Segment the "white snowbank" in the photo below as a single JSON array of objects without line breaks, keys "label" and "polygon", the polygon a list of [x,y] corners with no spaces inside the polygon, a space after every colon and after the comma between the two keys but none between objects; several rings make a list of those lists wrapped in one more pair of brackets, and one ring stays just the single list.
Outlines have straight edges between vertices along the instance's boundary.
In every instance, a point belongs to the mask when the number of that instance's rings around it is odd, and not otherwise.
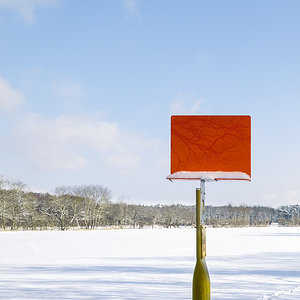
[{"label": "white snowbank", "polygon": [[[195,261],[195,229],[146,229],[139,230],[66,231],[30,232],[0,232],[0,299],[131,299],[191,299],[192,277]],[[207,228],[207,263],[211,278],[212,300],[223,300],[228,299],[243,300],[300,299],[300,228],[268,227],[270,228],[227,228],[217,229]]]}]

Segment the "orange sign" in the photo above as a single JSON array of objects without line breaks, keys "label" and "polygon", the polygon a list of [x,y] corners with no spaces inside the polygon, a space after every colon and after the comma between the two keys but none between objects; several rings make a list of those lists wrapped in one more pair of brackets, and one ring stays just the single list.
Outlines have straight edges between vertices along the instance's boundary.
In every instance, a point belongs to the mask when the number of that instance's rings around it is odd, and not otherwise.
[{"label": "orange sign", "polygon": [[166,178],[171,179],[191,179],[214,180],[251,180],[251,120],[250,116],[171,116],[171,174]]}]

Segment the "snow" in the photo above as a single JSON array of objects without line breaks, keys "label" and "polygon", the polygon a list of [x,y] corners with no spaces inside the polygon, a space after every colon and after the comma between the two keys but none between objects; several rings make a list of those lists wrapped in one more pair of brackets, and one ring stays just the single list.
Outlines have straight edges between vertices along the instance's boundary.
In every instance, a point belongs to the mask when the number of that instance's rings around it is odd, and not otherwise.
[{"label": "snow", "polygon": [[[191,299],[192,276],[195,262],[195,229],[155,229],[129,230],[66,231],[0,232],[0,299]],[[210,274],[213,300],[237,299],[242,300],[300,299],[300,228],[267,227],[269,228],[235,228],[207,229],[207,263]]]},{"label": "snow", "polygon": [[180,172],[175,172],[167,176],[166,178],[170,180],[179,179],[193,179],[198,180],[200,179],[205,181],[224,180],[246,180],[250,181],[251,179],[249,175],[243,172],[225,172],[221,171],[215,172],[208,172],[204,171],[200,172],[188,171],[178,171]]}]

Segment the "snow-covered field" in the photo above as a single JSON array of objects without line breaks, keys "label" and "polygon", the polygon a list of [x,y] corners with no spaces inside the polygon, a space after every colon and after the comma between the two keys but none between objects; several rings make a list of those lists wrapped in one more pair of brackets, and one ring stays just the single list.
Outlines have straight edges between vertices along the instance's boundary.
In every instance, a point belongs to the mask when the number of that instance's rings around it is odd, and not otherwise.
[{"label": "snow-covered field", "polygon": [[[144,229],[142,230],[120,230],[74,231],[60,232],[56,231],[24,232],[0,232],[0,299],[6,299],[170,299],[191,299],[192,276],[195,262],[195,229]],[[286,228],[269,227],[269,228],[207,229],[207,263],[211,278],[213,300],[234,299],[238,300],[259,299],[263,300],[278,299],[300,299],[300,228]]]}]

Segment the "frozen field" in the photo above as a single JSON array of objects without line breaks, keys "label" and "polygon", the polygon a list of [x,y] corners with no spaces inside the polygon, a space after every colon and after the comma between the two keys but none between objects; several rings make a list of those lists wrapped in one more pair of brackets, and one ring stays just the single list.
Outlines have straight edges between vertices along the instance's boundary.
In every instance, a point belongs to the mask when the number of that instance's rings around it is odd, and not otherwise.
[{"label": "frozen field", "polygon": [[[0,299],[169,299],[191,299],[192,274],[195,262],[195,229],[144,229],[139,230],[68,231],[64,232],[53,231],[43,232],[0,232]],[[221,229],[207,229],[207,261],[212,283],[212,300],[234,299],[238,300],[259,299],[263,300],[278,299],[300,299],[300,228],[271,228]]]}]

